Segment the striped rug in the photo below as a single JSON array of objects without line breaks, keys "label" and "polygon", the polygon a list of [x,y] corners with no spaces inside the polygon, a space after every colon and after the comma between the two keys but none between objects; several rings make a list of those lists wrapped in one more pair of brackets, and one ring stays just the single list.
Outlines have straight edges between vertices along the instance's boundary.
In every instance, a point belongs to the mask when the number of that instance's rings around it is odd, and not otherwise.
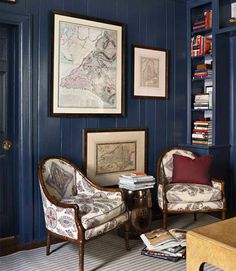
[{"label": "striped rug", "polygon": [[[131,251],[125,251],[125,241],[114,232],[105,235],[102,237],[86,243],[85,248],[85,271],[92,271],[98,270],[105,271],[182,271],[186,270],[186,261],[183,259],[176,262],[172,262],[158,259],[146,256],[140,255],[140,251],[144,246],[141,239],[134,240],[130,240]],[[78,250],[77,245],[70,243],[55,244],[51,247],[55,251],[49,256],[45,256],[45,247],[31,250],[18,252],[11,255],[0,257],[0,271],[7,271],[75,271],[79,271],[78,262]],[[170,228],[177,227],[188,229],[190,229],[215,222],[217,219],[208,215],[199,215],[197,221],[193,221],[193,215],[180,215],[170,218],[168,224]],[[210,265],[206,265],[204,270],[211,271],[219,271],[221,270]],[[155,222],[154,228],[160,226],[160,222]]]}]

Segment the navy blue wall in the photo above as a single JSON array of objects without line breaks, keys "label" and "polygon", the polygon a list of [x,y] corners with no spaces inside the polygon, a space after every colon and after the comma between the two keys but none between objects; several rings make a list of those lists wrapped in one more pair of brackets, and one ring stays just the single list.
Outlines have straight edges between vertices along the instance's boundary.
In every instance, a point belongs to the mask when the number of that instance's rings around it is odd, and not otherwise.
[{"label": "navy blue wall", "polygon": [[[27,180],[32,183],[33,195],[32,210],[34,222],[31,229],[32,236],[26,241],[44,239],[44,225],[37,176],[37,166],[39,159],[49,155],[61,155],[82,166],[82,129],[87,128],[121,128],[145,127],[149,128],[148,149],[148,173],[156,175],[156,164],[159,156],[162,151],[181,142],[186,142],[186,22],[186,9],[184,1],[166,0],[59,0],[17,0],[15,4],[0,3],[0,11],[31,16],[32,38],[31,43],[32,55],[32,66],[33,132],[33,180]],[[48,13],[52,10],[59,10],[123,22],[127,25],[127,51],[126,89],[127,111],[126,117],[112,118],[84,118],[80,117],[70,118],[57,118],[49,117],[50,65],[50,17]],[[169,91],[169,100],[147,99],[134,99],[131,95],[131,44],[164,48],[169,50],[169,71],[168,75]],[[26,225],[29,214],[26,213],[22,223]],[[153,202],[156,207],[156,192],[153,191]]]}]

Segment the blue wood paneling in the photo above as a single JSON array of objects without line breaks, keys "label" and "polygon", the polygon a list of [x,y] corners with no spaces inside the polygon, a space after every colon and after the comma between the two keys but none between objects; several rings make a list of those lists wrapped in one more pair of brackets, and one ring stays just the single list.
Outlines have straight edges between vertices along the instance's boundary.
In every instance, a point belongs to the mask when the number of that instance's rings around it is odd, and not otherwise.
[{"label": "blue wood paneling", "polygon": [[[185,1],[163,0],[151,0],[147,1],[139,0],[49,0],[18,0],[16,5],[0,3],[0,10],[21,14],[29,14],[32,19],[32,67],[33,127],[32,134],[34,139],[33,144],[34,173],[33,180],[26,180],[32,183],[34,198],[32,204],[34,211],[34,231],[31,235],[31,240],[43,239],[45,234],[43,217],[37,177],[37,165],[39,160],[45,156],[52,155],[62,155],[83,167],[82,155],[83,151],[83,137],[82,133],[84,128],[145,127],[149,129],[148,148],[148,173],[156,175],[156,163],[161,152],[170,146],[176,145],[186,138],[186,79],[185,74],[186,70],[185,47],[186,43],[185,38],[186,27],[185,16]],[[125,90],[126,106],[126,116],[105,118],[101,117],[88,117],[58,118],[49,116],[49,97],[51,80],[50,73],[50,10],[59,10],[123,22],[127,25],[126,53],[126,86]],[[131,48],[133,44],[169,49],[169,100],[147,99],[132,98],[132,67]],[[25,212],[22,218],[23,223],[27,223],[27,217],[33,215]],[[153,189],[153,196],[154,206],[156,206],[156,191]],[[26,102],[23,97],[22,103]]]}]

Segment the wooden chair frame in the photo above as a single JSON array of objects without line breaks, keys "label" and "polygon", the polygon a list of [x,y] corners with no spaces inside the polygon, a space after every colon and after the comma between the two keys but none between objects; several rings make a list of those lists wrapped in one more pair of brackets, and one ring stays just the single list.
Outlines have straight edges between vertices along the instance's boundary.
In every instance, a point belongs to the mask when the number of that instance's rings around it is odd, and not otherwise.
[{"label": "wooden chair frame", "polygon": [[[212,178],[211,180],[215,182],[219,182],[221,184],[222,190],[223,209],[212,209],[192,211],[190,210],[184,211],[186,210],[174,211],[168,210],[168,202],[166,196],[166,192],[168,183],[169,183],[167,178],[165,174],[165,171],[163,167],[162,160],[166,153],[172,150],[180,150],[189,151],[189,150],[179,147],[174,147],[176,148],[171,148],[162,153],[158,161],[157,166],[157,177],[158,183],[160,183],[163,187],[162,193],[163,201],[163,209],[161,209],[161,210],[163,214],[163,228],[167,228],[167,215],[170,214],[191,213],[195,214],[194,215],[194,219],[195,221],[197,217],[197,213],[220,212],[221,214],[221,218],[223,221],[226,217],[226,212],[227,210],[226,205],[226,201],[224,185],[224,181],[219,179]],[[197,157],[194,153],[193,156]]]},{"label": "wooden chair frame", "polygon": [[[71,204],[63,203],[59,201],[54,197],[50,195],[44,183],[42,172],[43,166],[47,160],[52,159],[59,159],[67,163],[79,171],[82,176],[93,186],[98,189],[102,191],[111,192],[120,192],[122,196],[122,200],[124,200],[125,196],[123,191],[117,188],[108,188],[100,186],[96,184],[82,173],[76,165],[65,159],[57,156],[51,156],[53,157],[48,157],[40,161],[38,168],[38,175],[40,184],[47,199],[54,205],[61,208],[73,208],[75,213],[75,221],[78,232],[78,235],[76,240],[53,232],[47,229],[47,238],[46,251],[46,255],[50,255],[50,251],[51,237],[54,236],[61,239],[72,242],[77,243],[79,247],[79,270],[84,271],[84,256],[85,234],[85,230],[79,218],[79,206],[76,204]],[[130,249],[129,244],[128,223],[128,219],[124,224],[125,232],[124,230],[125,242],[125,246],[128,251]],[[100,235],[85,241],[87,241],[98,238],[106,233]]]}]

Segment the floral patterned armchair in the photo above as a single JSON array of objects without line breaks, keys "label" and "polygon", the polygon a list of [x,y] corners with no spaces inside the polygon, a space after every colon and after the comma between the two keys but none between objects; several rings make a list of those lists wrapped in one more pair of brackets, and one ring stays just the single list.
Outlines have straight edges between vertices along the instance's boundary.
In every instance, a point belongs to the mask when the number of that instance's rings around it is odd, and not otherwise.
[{"label": "floral patterned armchair", "polygon": [[[39,168],[38,172],[45,220],[47,231],[47,241],[46,254],[50,255],[50,240],[52,235],[67,240],[78,243],[79,247],[79,263],[80,271],[84,270],[84,241],[101,235],[111,230],[116,228],[124,223],[127,230],[128,214],[126,210],[126,206],[124,202],[124,196],[122,191],[118,189],[105,188],[98,186],[81,173],[81,172],[75,165],[64,159],[56,157],[50,157],[39,162]],[[125,230],[125,238],[126,248],[129,249],[128,236],[128,232]]]},{"label": "floral patterned armchair", "polygon": [[166,228],[167,226],[167,214],[180,213],[193,213],[196,220],[196,212],[221,212],[222,219],[225,219],[226,213],[226,202],[224,188],[224,181],[211,178],[211,185],[196,184],[190,183],[172,183],[173,169],[173,155],[175,154],[185,156],[193,159],[197,157],[190,151],[186,150],[182,148],[173,148],[168,150],[162,154],[158,161],[157,175],[158,185],[158,204],[163,213],[163,227]]}]

